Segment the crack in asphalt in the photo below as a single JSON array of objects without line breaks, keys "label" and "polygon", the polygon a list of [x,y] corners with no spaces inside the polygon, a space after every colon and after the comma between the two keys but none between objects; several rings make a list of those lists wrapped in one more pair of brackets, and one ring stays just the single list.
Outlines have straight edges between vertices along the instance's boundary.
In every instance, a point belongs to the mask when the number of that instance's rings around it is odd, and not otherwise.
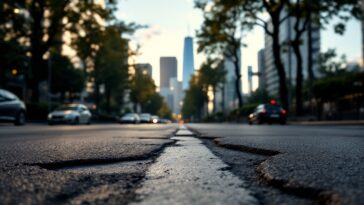
[{"label": "crack in asphalt", "polygon": [[196,133],[198,137],[202,136],[202,138],[208,140],[213,141],[215,145],[227,149],[248,153],[266,156],[269,158],[259,163],[255,169],[259,179],[266,184],[279,189],[289,194],[314,200],[318,201],[321,204],[332,205],[336,205],[342,204],[346,201],[341,198],[339,194],[333,191],[325,190],[307,186],[300,183],[284,179],[277,178],[270,174],[268,170],[269,164],[268,162],[270,158],[284,153],[274,150],[265,149],[243,145],[232,144],[226,143],[222,143],[219,139],[224,137],[209,137],[198,132],[197,130],[191,129]]}]

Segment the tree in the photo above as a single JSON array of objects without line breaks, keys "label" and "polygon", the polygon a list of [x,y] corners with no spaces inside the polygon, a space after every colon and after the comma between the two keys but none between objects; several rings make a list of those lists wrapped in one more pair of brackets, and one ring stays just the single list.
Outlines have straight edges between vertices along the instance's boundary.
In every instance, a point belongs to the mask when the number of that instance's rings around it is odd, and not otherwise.
[{"label": "tree", "polygon": [[69,58],[58,54],[59,53],[52,52],[51,63],[52,61],[51,87],[52,93],[61,93],[61,101],[64,101],[65,94],[66,92],[73,93],[78,93],[82,91],[84,87],[85,80],[85,76],[81,69],[75,69]]},{"label": "tree", "polygon": [[[351,1],[353,0],[345,1],[340,0],[334,1],[322,1],[300,0],[294,1],[287,1],[289,15],[295,18],[294,29],[294,36],[290,43],[295,53],[297,65],[296,72],[296,115],[298,116],[302,114],[302,109],[303,101],[302,97],[303,83],[303,61],[300,46],[303,43],[302,36],[305,31],[309,31],[309,38],[312,24],[318,26],[324,27],[334,16],[337,16],[340,21],[335,26],[335,32],[341,34],[345,31],[345,22],[349,20],[353,16],[358,19],[360,15],[360,5],[359,1]],[[314,79],[314,75],[312,68],[313,63],[311,58],[312,54],[311,41],[309,41],[308,57],[309,56],[308,70],[310,82]]]},{"label": "tree", "polygon": [[134,104],[134,112],[137,112],[137,107],[139,106],[143,109],[146,105],[148,101],[155,94],[156,90],[156,86],[152,78],[148,75],[143,73],[138,70],[135,70],[135,74],[132,77],[130,81],[130,99]]},{"label": "tree", "polygon": [[225,81],[226,71],[223,66],[223,61],[220,59],[215,59],[215,60],[208,58],[206,62],[201,65],[201,67],[198,72],[199,72],[199,77],[202,85],[203,85],[205,91],[206,93],[208,89],[211,85],[213,92],[214,97],[213,100],[213,111],[215,114],[216,110],[216,93],[219,85],[222,85]]},{"label": "tree", "polygon": [[[279,93],[281,102],[284,108],[288,110],[288,100],[285,69],[281,59],[280,24],[288,18],[288,15],[283,16],[283,12],[288,0],[271,1],[267,0],[262,0],[258,1],[254,0],[221,0],[219,1],[213,1],[212,11],[217,10],[217,12],[211,14],[207,11],[208,15],[212,15],[217,21],[214,23],[218,26],[211,27],[215,30],[221,31],[225,29],[219,29],[219,25],[229,25],[228,28],[232,28],[234,32],[238,28],[240,33],[250,29],[255,25],[258,25],[264,28],[265,32],[273,38],[272,48],[274,57],[274,63],[279,76]],[[270,17],[270,23],[264,20],[258,15],[266,12]],[[204,6],[205,10],[207,4],[197,0],[197,6]],[[237,21],[239,22],[239,26],[233,26]],[[222,38],[221,42],[227,42],[226,39]],[[214,32],[215,34],[219,34],[219,32]],[[239,47],[240,45],[240,39],[239,40]],[[221,35],[216,35],[217,37]]]},{"label": "tree", "polygon": [[189,88],[187,89],[183,103],[182,110],[183,118],[186,119],[190,119],[192,118],[197,119],[201,119],[202,117],[203,109],[204,105],[207,100],[207,94],[202,85],[198,77],[199,76],[193,75],[189,83]]},{"label": "tree", "polygon": [[[239,105],[242,106],[243,102],[241,87],[241,77],[240,52],[240,48],[242,45],[242,30],[241,26],[243,25],[241,17],[242,7],[236,6],[228,1],[215,1],[213,6],[210,5],[205,1],[196,0],[196,7],[201,9],[204,13],[204,21],[199,32],[197,33],[198,43],[198,52],[204,52],[210,55],[216,54],[227,58],[233,62],[235,75],[235,90]],[[206,7],[212,8],[210,10]]]},{"label": "tree", "polygon": [[94,64],[94,69],[91,74],[95,82],[95,99],[97,107],[99,106],[101,97],[99,89],[102,84],[105,88],[104,96],[106,109],[107,113],[111,111],[111,103],[113,102],[121,107],[123,103],[123,97],[126,89],[128,85],[128,61],[127,63],[128,55],[128,41],[122,38],[123,28],[116,26],[108,26],[102,34],[102,38],[103,40],[98,50],[95,55]]}]

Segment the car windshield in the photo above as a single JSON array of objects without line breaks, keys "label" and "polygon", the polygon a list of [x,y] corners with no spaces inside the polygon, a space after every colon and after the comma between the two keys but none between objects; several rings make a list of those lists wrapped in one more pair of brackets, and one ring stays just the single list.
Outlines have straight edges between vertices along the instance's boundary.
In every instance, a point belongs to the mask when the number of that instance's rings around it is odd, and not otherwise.
[{"label": "car windshield", "polygon": [[280,106],[267,104],[266,106],[265,104],[265,109],[269,111],[280,111],[282,108]]},{"label": "car windshield", "polygon": [[125,114],[124,117],[134,117],[134,114],[132,113],[128,113],[130,114]]},{"label": "car windshield", "polygon": [[58,111],[70,111],[68,110],[73,111],[77,111],[80,109],[76,106],[65,106],[61,107],[55,110]]},{"label": "car windshield", "polygon": [[147,118],[151,117],[150,114],[141,114],[140,117],[144,117]]}]

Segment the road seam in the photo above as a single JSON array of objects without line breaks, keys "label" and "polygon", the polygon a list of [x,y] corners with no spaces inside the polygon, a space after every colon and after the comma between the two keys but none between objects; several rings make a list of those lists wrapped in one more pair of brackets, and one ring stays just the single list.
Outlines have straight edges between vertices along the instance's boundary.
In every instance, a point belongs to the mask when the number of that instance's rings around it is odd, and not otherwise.
[{"label": "road seam", "polygon": [[306,186],[300,183],[283,179],[278,178],[273,176],[268,170],[269,165],[268,162],[270,158],[284,153],[275,150],[271,150],[254,147],[251,146],[223,143],[219,140],[224,137],[210,137],[201,134],[201,133],[194,129],[188,128],[193,130],[197,137],[213,141],[217,146],[227,149],[248,153],[260,155],[268,156],[269,158],[260,163],[256,168],[256,172],[260,180],[268,185],[272,186],[286,192],[287,193],[295,195],[299,197],[304,197],[310,199],[317,200],[320,204],[333,205],[337,205],[344,204],[349,203],[341,197],[338,192],[325,190],[312,187]]}]

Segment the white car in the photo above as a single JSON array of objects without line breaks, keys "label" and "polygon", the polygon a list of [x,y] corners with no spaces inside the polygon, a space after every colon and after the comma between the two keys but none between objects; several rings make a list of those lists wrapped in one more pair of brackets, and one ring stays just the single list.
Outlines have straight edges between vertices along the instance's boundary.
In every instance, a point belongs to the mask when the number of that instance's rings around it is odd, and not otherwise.
[{"label": "white car", "polygon": [[70,105],[65,105],[61,107],[50,113],[49,112],[48,119],[48,124],[51,125],[58,123],[77,124],[83,123],[86,124],[91,124],[91,119],[92,115],[88,108],[85,106],[81,104],[68,104]]}]

